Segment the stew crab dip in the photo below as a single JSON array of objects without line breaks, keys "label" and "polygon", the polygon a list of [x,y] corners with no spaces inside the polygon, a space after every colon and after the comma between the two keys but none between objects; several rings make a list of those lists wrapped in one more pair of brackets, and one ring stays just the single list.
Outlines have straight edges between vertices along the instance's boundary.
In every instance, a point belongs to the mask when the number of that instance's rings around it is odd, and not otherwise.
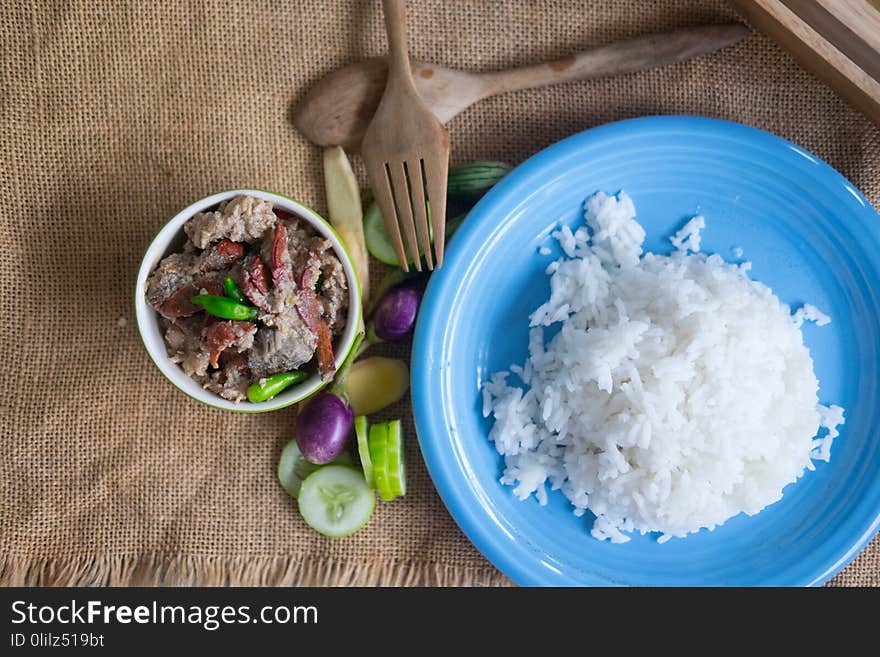
[{"label": "stew crab dip", "polygon": [[275,374],[316,368],[325,382],[333,378],[335,367],[333,341],[345,328],[349,302],[348,287],[344,269],[330,241],[318,234],[308,222],[280,209],[274,209],[271,202],[250,196],[239,196],[220,204],[214,210],[194,214],[183,226],[187,238],[181,251],[164,257],[147,279],[146,296],[148,303],[157,311],[168,357],[205,388],[231,401],[245,400],[249,386]]}]

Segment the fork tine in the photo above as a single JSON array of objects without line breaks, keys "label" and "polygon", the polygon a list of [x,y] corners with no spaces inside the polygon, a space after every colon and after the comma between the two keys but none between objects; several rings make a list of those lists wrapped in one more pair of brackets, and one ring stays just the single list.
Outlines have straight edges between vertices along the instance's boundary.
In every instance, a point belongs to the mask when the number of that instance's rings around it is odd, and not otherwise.
[{"label": "fork tine", "polygon": [[410,160],[404,164],[409,179],[413,210],[420,247],[425,256],[428,270],[434,270],[430,235],[428,227],[428,218],[426,204],[426,199],[422,169],[421,160]]},{"label": "fork tine", "polygon": [[408,272],[408,266],[399,229],[394,200],[390,184],[389,173],[386,165],[370,166],[368,162],[368,170],[372,189],[382,214],[385,227],[395,251],[399,263],[404,272]]},{"label": "fork tine", "polygon": [[434,239],[434,247],[436,255],[436,268],[441,267],[443,262],[445,235],[446,189],[448,170],[448,151],[443,157],[436,156],[429,160],[422,160],[423,176],[427,182],[428,200],[431,206],[431,221]]},{"label": "fork tine", "polygon": [[414,264],[417,271],[422,271],[421,260],[417,244],[409,185],[406,174],[404,161],[395,161],[386,164],[389,170],[393,193],[397,208],[397,216],[404,233],[406,246],[410,253],[410,257]]}]

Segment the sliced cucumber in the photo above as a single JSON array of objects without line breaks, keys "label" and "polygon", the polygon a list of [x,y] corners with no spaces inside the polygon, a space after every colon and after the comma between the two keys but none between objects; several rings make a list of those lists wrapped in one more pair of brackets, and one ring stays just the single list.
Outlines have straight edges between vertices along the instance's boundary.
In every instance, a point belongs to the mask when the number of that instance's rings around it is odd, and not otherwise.
[{"label": "sliced cucumber", "polygon": [[390,501],[406,493],[405,458],[401,420],[388,421],[370,426],[368,443],[374,483],[381,499],[385,501]]},{"label": "sliced cucumber", "polygon": [[[373,202],[367,210],[364,216],[364,233],[367,249],[373,256],[382,262],[391,266],[398,267],[399,263],[393,246],[385,228],[383,218],[377,204]],[[444,231],[447,242],[466,217],[465,213],[448,220]],[[429,223],[429,238],[433,244],[433,229]],[[423,253],[421,247],[419,253]]]},{"label": "sliced cucumber", "polygon": [[365,416],[357,416],[354,423],[357,440],[358,453],[360,458],[362,468],[367,485],[373,488],[374,484],[373,478],[372,463],[370,456],[368,440],[369,426],[368,418]]},{"label": "sliced cucumber", "polygon": [[303,481],[299,494],[298,502],[300,513],[308,525],[325,536],[336,538],[350,535],[365,525],[372,516],[375,506],[375,497],[373,492],[367,485],[361,473],[353,468],[345,465],[326,465],[313,472]]},{"label": "sliced cucumber", "polygon": [[389,421],[387,431],[388,473],[391,491],[396,496],[404,496],[406,491],[405,458],[401,420]]},{"label": "sliced cucumber", "polygon": [[388,434],[386,422],[370,426],[368,443],[373,472],[374,487],[383,501],[392,501],[394,497],[389,476],[387,442]]},{"label": "sliced cucumber", "polygon": [[373,202],[364,214],[364,237],[368,251],[376,258],[383,263],[394,266],[399,266],[396,253],[385,228],[383,218],[377,203]]},{"label": "sliced cucumber", "polygon": [[[302,481],[315,471],[322,466],[312,464],[303,457],[295,440],[290,440],[282,450],[277,467],[277,475],[281,486],[289,496],[296,498],[299,493]],[[353,465],[353,460],[349,452],[344,452],[331,463],[342,465]]]}]

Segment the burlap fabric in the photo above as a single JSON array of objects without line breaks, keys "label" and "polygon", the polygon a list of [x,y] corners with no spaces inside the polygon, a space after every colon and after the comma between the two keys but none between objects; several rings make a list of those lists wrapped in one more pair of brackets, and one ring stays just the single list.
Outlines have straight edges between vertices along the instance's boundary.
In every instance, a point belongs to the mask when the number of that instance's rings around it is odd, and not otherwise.
[{"label": "burlap fabric", "polygon": [[[286,193],[324,211],[320,152],[290,127],[289,108],[319,77],[348,62],[383,52],[385,44],[378,1],[303,2],[27,2],[8,0],[0,6],[0,246],[0,304],[5,355],[0,472],[0,582],[7,584],[489,584],[508,583],[467,541],[443,507],[420,459],[407,399],[385,415],[406,417],[410,482],[409,495],[391,505],[380,504],[370,526],[347,540],[327,540],[306,527],[274,478],[279,449],[291,436],[292,410],[252,417],[203,408],[174,389],[151,364],[138,338],[132,307],[136,269],[152,234],[181,207],[219,189],[252,186]],[[880,132],[768,39],[756,34],[732,49],[660,70],[509,95],[480,103],[451,122],[452,160],[498,159],[516,162],[568,135],[612,120],[649,114],[688,113],[733,119],[776,132],[818,154],[854,181],[875,205],[880,204]],[[491,69],[563,56],[601,43],[656,30],[734,19],[737,15],[722,2],[638,0],[607,2],[411,1],[412,54],[424,60],[461,68]],[[876,541],[832,583],[880,585],[880,542]]]}]

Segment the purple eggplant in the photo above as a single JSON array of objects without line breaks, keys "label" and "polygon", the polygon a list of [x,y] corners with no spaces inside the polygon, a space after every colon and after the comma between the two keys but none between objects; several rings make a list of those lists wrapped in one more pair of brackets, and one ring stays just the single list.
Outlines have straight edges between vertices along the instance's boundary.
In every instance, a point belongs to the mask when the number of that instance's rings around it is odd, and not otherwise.
[{"label": "purple eggplant", "polygon": [[354,413],[345,400],[331,391],[318,394],[304,405],[297,419],[296,441],[304,458],[310,462],[319,465],[329,463],[337,458],[344,450],[354,422]]},{"label": "purple eggplant", "polygon": [[412,334],[415,324],[422,295],[419,290],[406,286],[391,289],[381,298],[377,305],[368,330],[370,341],[399,341]]},{"label": "purple eggplant", "polygon": [[359,333],[346,358],[337,371],[331,388],[316,395],[304,403],[297,418],[296,435],[296,442],[304,458],[313,464],[320,465],[329,463],[337,458],[345,449],[354,424],[354,416],[346,389],[349,369],[360,352],[359,348],[364,336]]}]

